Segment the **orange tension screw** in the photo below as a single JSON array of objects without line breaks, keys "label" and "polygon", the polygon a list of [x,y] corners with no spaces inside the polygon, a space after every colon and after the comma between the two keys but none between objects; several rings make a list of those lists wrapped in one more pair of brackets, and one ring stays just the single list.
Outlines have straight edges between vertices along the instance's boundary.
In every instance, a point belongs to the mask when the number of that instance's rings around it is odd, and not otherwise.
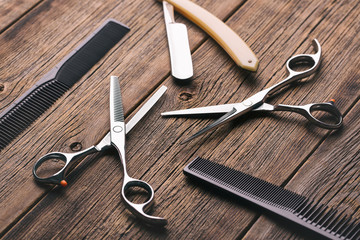
[{"label": "orange tension screw", "polygon": [[65,180],[61,180],[60,183],[60,184],[62,187],[66,187],[67,186],[67,182]]}]

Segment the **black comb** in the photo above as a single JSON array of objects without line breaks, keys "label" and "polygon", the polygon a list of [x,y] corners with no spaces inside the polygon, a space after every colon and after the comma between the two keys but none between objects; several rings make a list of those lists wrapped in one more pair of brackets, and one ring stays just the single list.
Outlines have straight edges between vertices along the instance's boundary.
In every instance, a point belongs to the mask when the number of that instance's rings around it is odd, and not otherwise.
[{"label": "black comb", "polygon": [[0,114],[0,151],[22,132],[43,113],[61,96],[69,89],[103,57],[130,29],[121,23],[111,19],[109,19],[96,30],[73,51],[44,76],[32,87]]},{"label": "black comb", "polygon": [[184,172],[187,175],[229,193],[246,200],[266,210],[302,226],[311,231],[317,235],[330,239],[360,239],[360,223],[350,218],[337,213],[335,209],[328,209],[328,207],[322,204],[315,203],[300,195],[260,179],[244,173],[213,162],[198,157],[185,167]]}]

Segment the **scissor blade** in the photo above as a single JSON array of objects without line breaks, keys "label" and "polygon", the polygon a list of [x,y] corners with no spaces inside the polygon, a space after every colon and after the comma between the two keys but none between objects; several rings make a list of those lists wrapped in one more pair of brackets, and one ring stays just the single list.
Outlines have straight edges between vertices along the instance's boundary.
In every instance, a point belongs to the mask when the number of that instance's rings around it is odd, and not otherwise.
[{"label": "scissor blade", "polygon": [[222,105],[218,105],[210,106],[195,108],[178,110],[174,111],[170,111],[161,113],[162,116],[189,116],[206,115],[219,114],[223,114],[227,113],[233,109],[236,104],[226,104]]},{"label": "scissor blade", "polygon": [[110,87],[110,136],[112,145],[116,147],[118,151],[121,156],[123,162],[125,158],[125,129],[124,114],[121,95],[120,86],[117,76],[111,76]]},{"label": "scissor blade", "polygon": [[[128,134],[133,128],[148,112],[157,102],[163,95],[166,92],[167,88],[166,86],[162,86],[162,87],[155,92],[155,93],[137,112],[129,121],[125,126],[126,134]],[[105,135],[105,136],[96,146],[99,152],[100,151],[107,148],[111,146],[110,131]]]},{"label": "scissor blade", "polygon": [[210,130],[222,124],[235,113],[238,111],[234,108],[233,109],[214,122],[196,133],[190,137],[186,140],[181,143],[182,144],[183,144],[193,139]]},{"label": "scissor blade", "polygon": [[144,116],[155,104],[165,92],[167,90],[167,86],[163,86],[145,103],[138,111],[130,120],[126,125],[126,133],[128,133]]},{"label": "scissor blade", "polygon": [[265,92],[262,91],[258,93],[240,103],[232,104],[232,109],[220,118],[214,122],[198,132],[182,143],[182,144],[187,142],[204,133],[210,130],[231,120],[235,118],[245,114],[250,111],[262,105],[262,100],[265,98],[262,96],[265,96]]},{"label": "scissor blade", "polygon": [[121,95],[120,89],[120,85],[118,79],[119,78],[115,76],[111,76],[110,96],[110,112],[111,122],[124,122],[124,114]]}]

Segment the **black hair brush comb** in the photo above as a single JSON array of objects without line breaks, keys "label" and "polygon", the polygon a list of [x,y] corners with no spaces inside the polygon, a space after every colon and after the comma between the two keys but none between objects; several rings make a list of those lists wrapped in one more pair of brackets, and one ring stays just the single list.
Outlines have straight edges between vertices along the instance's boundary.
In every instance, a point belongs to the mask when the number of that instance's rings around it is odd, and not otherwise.
[{"label": "black hair brush comb", "polygon": [[337,214],[337,211],[309,200],[305,197],[260,179],[244,173],[198,157],[185,167],[184,172],[186,175],[211,185],[226,192],[246,200],[266,210],[302,226],[318,236],[330,239],[360,239],[360,223],[345,216],[341,216],[342,214]]},{"label": "black hair brush comb", "polygon": [[49,72],[42,77],[35,85],[14,102],[0,114],[0,151],[22,132],[44,112],[61,96],[69,89],[87,72],[129,31],[128,27],[114,20],[111,19],[106,21],[103,25],[93,32],[87,39],[68,55]]}]

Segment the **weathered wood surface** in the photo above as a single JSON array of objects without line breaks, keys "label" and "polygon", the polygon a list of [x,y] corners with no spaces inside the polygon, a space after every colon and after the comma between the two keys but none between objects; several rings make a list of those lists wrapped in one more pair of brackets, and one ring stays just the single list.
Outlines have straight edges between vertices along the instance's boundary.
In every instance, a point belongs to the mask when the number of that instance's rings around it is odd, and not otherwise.
[{"label": "weathered wood surface", "polygon": [[[41,1],[19,19],[2,15],[12,23],[0,36],[0,83],[3,89],[0,93],[1,110],[29,88],[107,18],[114,18],[128,25],[132,29],[115,48],[29,128],[1,152],[0,231],[3,239],[49,239],[150,238],[189,239],[193,238],[228,239],[240,238],[255,239],[305,238],[302,234],[279,223],[255,210],[196,186],[181,173],[184,166],[196,156],[202,156],[261,178],[306,196],[311,197],[359,217],[359,96],[360,56],[359,52],[360,8],[358,1],[270,1],[200,0],[194,1],[222,19],[248,43],[260,59],[260,66],[257,73],[250,73],[239,69],[219,46],[192,23],[177,15],[177,21],[185,23],[188,27],[195,74],[193,82],[185,86],[177,84],[170,75],[170,66],[161,4],[155,1]],[[40,186],[33,181],[31,170],[35,160],[49,151],[72,151],[70,146],[77,142],[83,149],[96,143],[107,133],[109,124],[108,95],[110,74],[120,77],[125,111],[128,116],[160,85],[168,86],[167,94],[127,137],[128,172],[133,176],[149,182],[155,190],[156,201],[152,214],[168,218],[170,224],[163,230],[153,229],[143,225],[126,210],[120,198],[122,175],[121,166],[115,151],[94,155],[85,159],[69,176],[67,188]],[[240,101],[256,92],[281,80],[286,74],[285,61],[294,54],[312,51],[311,42],[316,37],[322,45],[323,59],[319,72],[305,83],[295,86],[271,100],[278,103],[299,104],[327,101],[334,97],[345,121],[343,129],[331,132],[310,125],[302,117],[287,113],[247,115],[185,145],[180,144],[185,138],[214,120],[161,118],[159,113],[167,110]]]},{"label": "weathered wood surface", "polygon": [[25,1],[17,0],[0,0],[0,32],[4,31],[7,27],[9,27],[17,21],[28,12],[37,6],[41,1],[39,0],[29,0]]}]

